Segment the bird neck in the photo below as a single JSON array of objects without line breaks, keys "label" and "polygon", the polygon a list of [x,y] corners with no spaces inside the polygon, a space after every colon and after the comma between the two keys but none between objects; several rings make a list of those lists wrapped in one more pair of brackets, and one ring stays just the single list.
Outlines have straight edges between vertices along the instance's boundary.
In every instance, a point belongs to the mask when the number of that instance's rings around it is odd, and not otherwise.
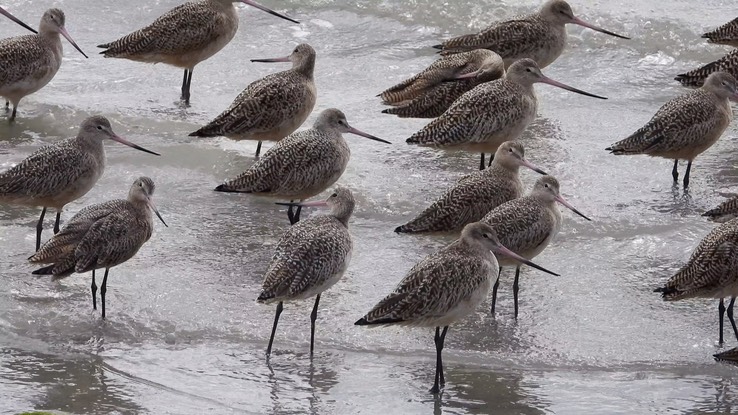
[{"label": "bird neck", "polygon": [[330,214],[330,215],[334,217],[341,222],[344,226],[348,227],[348,223],[354,209],[354,203],[350,203],[348,204],[336,206]]},{"label": "bird neck", "polygon": [[303,60],[297,62],[293,68],[293,70],[299,73],[308,78],[312,79],[315,65],[315,57],[316,56],[312,55],[307,57]]}]

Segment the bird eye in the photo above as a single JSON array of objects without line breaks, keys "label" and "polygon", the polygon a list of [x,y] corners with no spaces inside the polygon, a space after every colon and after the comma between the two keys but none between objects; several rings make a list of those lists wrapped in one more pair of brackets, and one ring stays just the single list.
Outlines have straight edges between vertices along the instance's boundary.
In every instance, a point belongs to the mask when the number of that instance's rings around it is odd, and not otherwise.
[{"label": "bird eye", "polygon": [[547,188],[551,187],[547,184],[545,184],[545,187]]},{"label": "bird eye", "polygon": [[337,197],[339,195],[336,193],[334,193],[330,196],[333,198]]},{"label": "bird eye", "polygon": [[529,68],[526,68],[527,73],[528,72],[532,72],[533,71]]},{"label": "bird eye", "polygon": [[513,149],[509,149],[509,152],[512,153],[513,153]]},{"label": "bird eye", "polygon": [[489,235],[486,233],[485,232],[482,236],[487,239],[489,238]]},{"label": "bird eye", "polygon": [[298,49],[297,48],[292,52],[294,53],[298,53]]},{"label": "bird eye", "polygon": [[102,126],[98,125],[97,128],[98,130],[102,130],[103,129]]}]

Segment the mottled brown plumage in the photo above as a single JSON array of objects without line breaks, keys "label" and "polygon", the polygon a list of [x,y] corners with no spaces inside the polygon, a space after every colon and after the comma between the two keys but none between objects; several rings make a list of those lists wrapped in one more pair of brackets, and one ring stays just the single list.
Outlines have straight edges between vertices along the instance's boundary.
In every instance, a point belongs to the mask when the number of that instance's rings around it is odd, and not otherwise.
[{"label": "mottled brown plumage", "polygon": [[724,223],[738,217],[738,197],[734,197],[722,203],[718,206],[702,214],[702,216],[707,217],[711,221],[719,223]]},{"label": "mottled brown plumage", "polygon": [[738,17],[712,31],[703,34],[701,38],[707,38],[710,43],[720,44],[738,47]]},{"label": "mottled brown plumage", "polygon": [[517,60],[525,58],[534,59],[540,68],[546,67],[559,57],[566,45],[567,35],[565,25],[571,23],[580,25],[604,33],[624,39],[628,38],[591,25],[574,16],[573,12],[569,4],[562,0],[550,0],[543,4],[539,11],[530,15],[517,17],[512,20],[495,23],[478,33],[460,36],[451,39],[435,47],[442,49],[441,54],[451,54],[481,48],[489,49],[499,54],[503,59],[507,67]]},{"label": "mottled brown plumage", "polygon": [[678,160],[688,160],[688,165],[684,180],[684,187],[688,186],[692,161],[700,154],[712,146],[720,137],[732,120],[732,112],[728,99],[738,100],[738,84],[733,76],[724,72],[710,74],[703,87],[673,99],[664,104],[647,124],[628,137],[612,145],[606,149],[616,155],[646,154],[650,156],[666,158],[675,160],[674,168],[672,173],[675,183],[678,179],[677,164]]},{"label": "mottled brown plumage", "polygon": [[523,184],[520,180],[518,172],[520,166],[526,166],[544,175],[545,173],[525,160],[523,145],[518,142],[505,142],[498,148],[491,166],[484,170],[472,173],[461,178],[439,198],[415,218],[406,224],[396,228],[394,232],[403,233],[442,232],[459,232],[466,224],[481,220],[485,215],[498,206],[506,202],[521,197],[523,190]]},{"label": "mottled brown plumage", "polygon": [[353,244],[348,228],[348,223],[354,209],[355,202],[352,193],[347,188],[337,187],[332,195],[324,202],[303,203],[302,206],[330,206],[331,212],[327,215],[315,216],[292,225],[281,237],[264,278],[262,289],[257,301],[266,304],[279,302],[266,355],[270,354],[277,324],[285,301],[301,300],[316,296],[315,307],[311,316],[311,341],[310,352],[313,353],[315,320],[317,316],[317,308],[321,294],[338,282],[345,272],[350,262]]},{"label": "mottled brown plumage", "polygon": [[705,79],[711,74],[717,72],[724,72],[728,73],[734,77],[738,77],[738,50],[734,50],[720,59],[707,64],[697,69],[678,75],[675,79],[685,86],[700,87],[704,84]]}]

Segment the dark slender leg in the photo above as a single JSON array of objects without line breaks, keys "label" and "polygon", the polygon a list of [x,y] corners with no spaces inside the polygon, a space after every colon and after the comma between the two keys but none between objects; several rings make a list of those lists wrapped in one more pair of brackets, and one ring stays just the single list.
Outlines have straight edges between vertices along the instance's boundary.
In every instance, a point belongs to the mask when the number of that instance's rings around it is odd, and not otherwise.
[{"label": "dark slender leg", "polygon": [[262,141],[258,141],[257,147],[255,155],[255,158],[258,159],[258,157],[259,157],[262,145]]},{"label": "dark slender leg", "polygon": [[[294,225],[296,222],[294,218],[294,213],[293,206],[290,205],[288,209],[287,215],[291,225]],[[290,203],[292,203],[295,201],[291,200]]]},{"label": "dark slender leg", "polygon": [[678,183],[678,175],[679,177],[678,170],[678,160],[674,160],[674,163],[672,173],[674,183]]},{"label": "dark slender leg", "polygon": [[97,304],[96,297],[97,287],[95,277],[95,271],[93,268],[92,273],[92,281],[91,288],[92,296],[93,310],[97,310]]},{"label": "dark slender leg", "polygon": [[430,389],[431,393],[436,394],[440,392],[440,387],[443,387],[445,384],[445,378],[443,373],[442,354],[442,350],[444,346],[444,342],[445,338],[448,328],[446,325],[441,333],[440,327],[436,327],[434,342],[436,346],[437,357],[435,379],[434,384],[431,390]]},{"label": "dark slender leg", "polygon": [[54,227],[53,229],[54,233],[55,234],[57,234],[59,232],[60,228],[60,219],[61,211],[57,211]]},{"label": "dark slender leg", "polygon": [[494,159],[494,153],[491,153],[489,159],[489,161],[487,167],[490,167]]},{"label": "dark slender leg", "polygon": [[519,284],[519,280],[520,266],[516,267],[516,271],[513,285],[514,303],[514,316],[517,320],[518,314],[518,298]]},{"label": "dark slender leg", "polygon": [[46,207],[45,206],[42,210],[36,229],[36,250],[37,252],[40,248],[41,240],[41,235],[43,227],[43,220],[45,216],[46,211]]},{"label": "dark slender leg", "polygon": [[13,107],[10,119],[8,120],[11,122],[13,122],[15,120],[17,112],[17,105],[14,104]]},{"label": "dark slender leg", "polygon": [[499,267],[498,275],[496,280],[493,286],[492,299],[491,310],[490,312],[493,316],[495,312],[496,298],[497,292],[499,285],[499,280],[502,269],[502,267]]},{"label": "dark slender leg", "polygon": [[106,313],[106,304],[105,299],[106,291],[107,279],[109,271],[109,268],[106,268],[102,284],[100,289],[101,299],[101,311],[102,319],[105,319]]},{"label": "dark slender leg", "polygon": [[283,302],[280,301],[277,306],[271,334],[266,353],[268,359],[271,353],[272,346],[279,318],[283,310]]},{"label": "dark slender leg", "polygon": [[185,98],[186,89],[187,83],[188,73],[188,69],[184,69],[183,82],[182,81],[181,92],[181,98],[179,99],[184,100]]},{"label": "dark slender leg", "polygon": [[300,221],[300,216],[302,207],[301,206],[297,206],[296,211],[294,217],[295,224],[296,223]]},{"label": "dark slender leg", "polygon": [[486,169],[485,168],[485,153],[481,153],[481,157],[479,169],[482,170]]},{"label": "dark slender leg", "polygon": [[181,93],[182,91],[181,99],[185,101],[185,104],[189,104],[190,98],[190,88],[192,76],[192,71],[185,68],[183,78],[182,88]]},{"label": "dark slender leg", "polygon": [[187,82],[186,97],[185,102],[188,106],[190,102],[191,81],[192,81],[193,70],[192,68],[189,72]]},{"label": "dark slender leg", "polygon": [[723,299],[721,298],[719,303],[718,304],[718,314],[720,317],[720,322],[718,326],[720,331],[720,335],[717,337],[721,340],[718,340],[718,343],[721,347],[723,344],[723,317],[725,314],[725,304],[723,303]]},{"label": "dark slender leg", "polygon": [[687,167],[683,183],[683,187],[686,189],[687,188],[689,184],[689,180],[692,163],[691,159],[690,161],[688,161]]},{"label": "dark slender leg", "polygon": [[736,297],[732,297],[727,309],[727,314],[737,340],[738,340],[738,327],[736,327],[736,323],[734,319],[733,313],[733,309],[736,299]]},{"label": "dark slender leg", "polygon": [[317,294],[313,309],[311,313],[311,330],[310,353],[312,357],[314,347],[315,324],[316,323],[318,307],[320,299],[320,294]]},{"label": "dark slender leg", "polygon": [[6,100],[5,105],[5,111],[6,113],[10,111],[9,105],[10,105],[9,101]]}]

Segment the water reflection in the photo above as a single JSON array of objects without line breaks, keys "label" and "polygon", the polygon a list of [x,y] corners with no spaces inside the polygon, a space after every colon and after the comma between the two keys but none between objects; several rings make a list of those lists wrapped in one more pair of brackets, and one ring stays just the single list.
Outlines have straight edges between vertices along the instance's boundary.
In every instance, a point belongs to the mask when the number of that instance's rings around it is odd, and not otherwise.
[{"label": "water reflection", "polygon": [[269,386],[271,407],[269,412],[275,414],[321,414],[330,412],[332,400],[329,396],[331,389],[338,384],[338,375],[334,365],[343,363],[343,355],[331,352],[317,352],[312,358],[306,353],[279,352],[275,351],[271,360],[264,363],[267,367],[269,372],[267,382]]}]

